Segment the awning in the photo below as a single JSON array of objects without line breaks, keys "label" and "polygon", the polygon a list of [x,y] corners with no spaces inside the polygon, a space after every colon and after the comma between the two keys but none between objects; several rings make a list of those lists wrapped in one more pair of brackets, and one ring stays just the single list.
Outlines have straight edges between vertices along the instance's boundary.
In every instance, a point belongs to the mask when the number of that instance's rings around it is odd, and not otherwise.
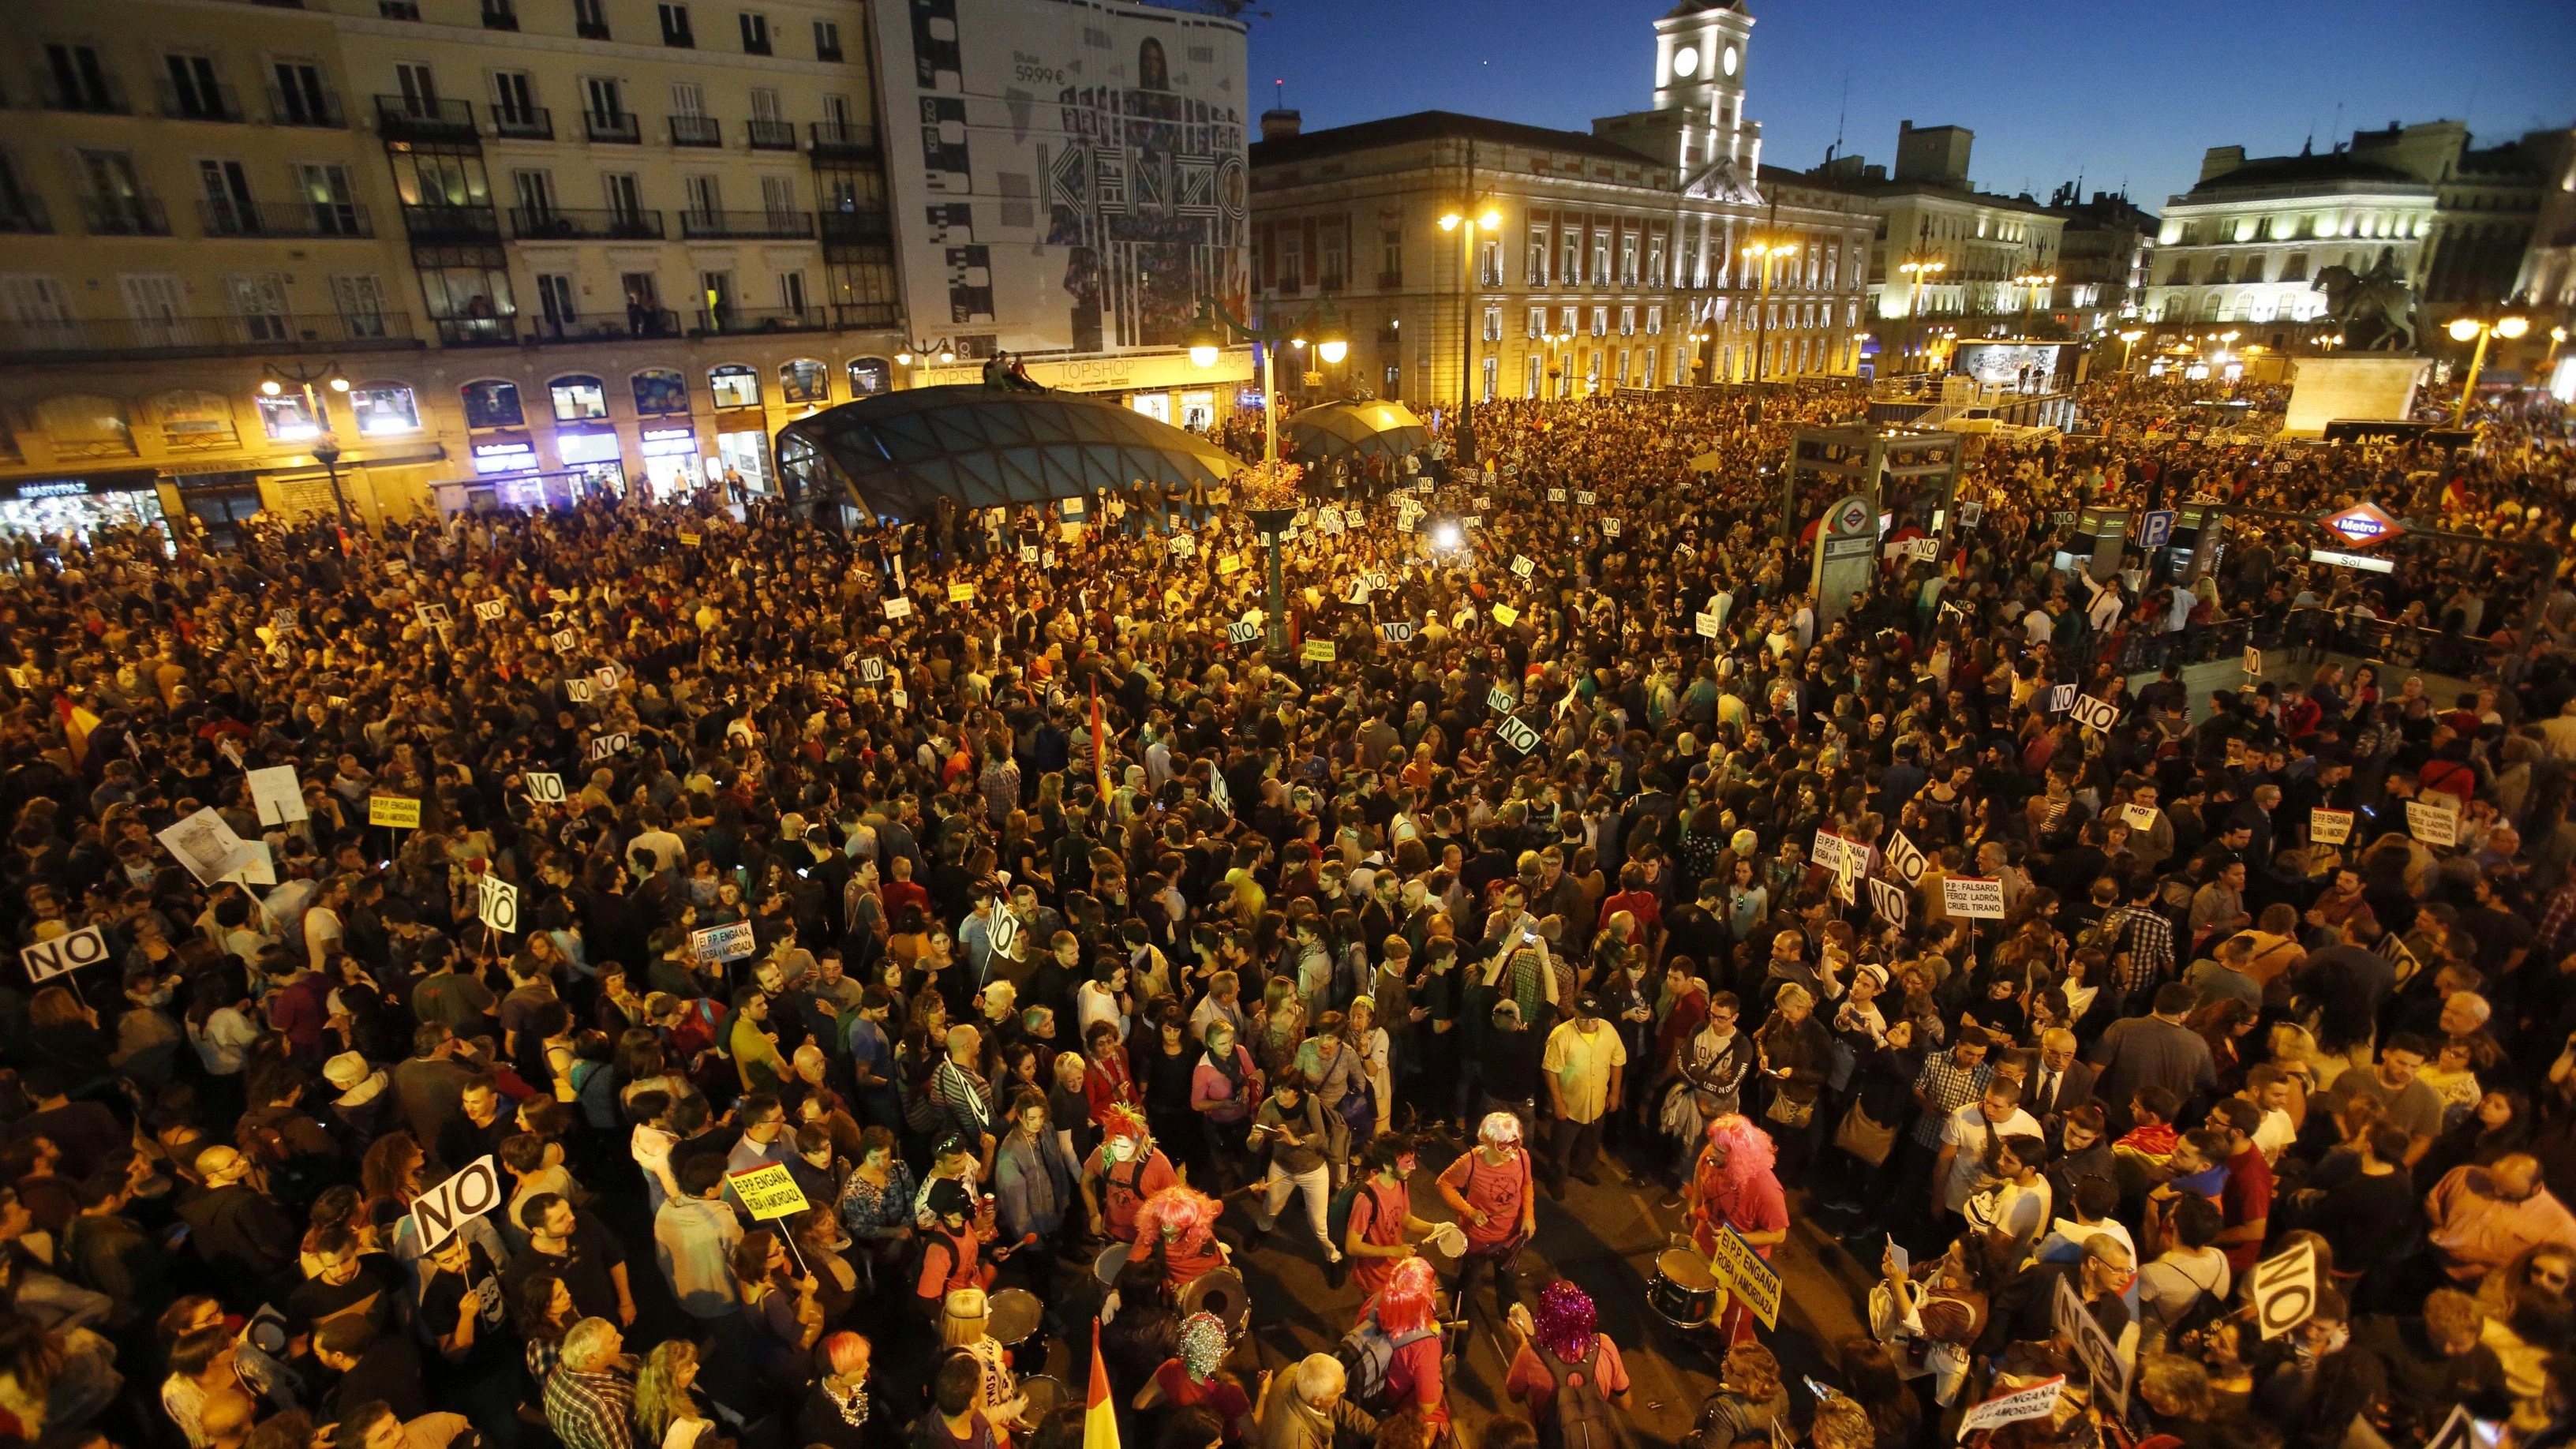
[{"label": "awning", "polygon": [[1420,418],[1398,402],[1330,402],[1302,410],[1281,423],[1283,433],[1295,443],[1298,459],[1309,462],[1336,456],[1382,456],[1392,463],[1430,443],[1429,431]]}]

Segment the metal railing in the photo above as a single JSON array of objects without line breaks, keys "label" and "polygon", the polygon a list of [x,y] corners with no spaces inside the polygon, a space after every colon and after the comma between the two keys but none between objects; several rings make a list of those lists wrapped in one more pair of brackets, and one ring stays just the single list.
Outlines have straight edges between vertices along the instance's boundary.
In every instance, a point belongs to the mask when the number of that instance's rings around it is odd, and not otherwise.
[{"label": "metal railing", "polygon": [[722,125],[719,119],[706,116],[689,116],[675,115],[668,118],[669,133],[672,145],[686,147],[718,147],[722,145]]},{"label": "metal railing", "polygon": [[587,139],[593,142],[641,144],[640,118],[633,113],[586,111],[583,115]]},{"label": "metal railing", "polygon": [[31,193],[23,192],[0,205],[0,234],[50,234],[53,229],[48,211],[41,197]]},{"label": "metal railing", "polygon": [[664,218],[660,210],[574,209],[523,206],[509,209],[512,236],[525,240],[662,240],[665,236]]},{"label": "metal railing", "polygon": [[495,208],[489,205],[429,205],[402,207],[405,235],[415,242],[487,242],[501,240],[501,232]]},{"label": "metal railing", "polygon": [[682,236],[693,239],[799,239],[813,237],[815,228],[813,212],[792,210],[763,210],[759,211],[682,211]]},{"label": "metal railing", "polygon": [[610,27],[603,21],[598,22],[583,20],[576,23],[576,33],[579,38],[605,41],[612,39]]},{"label": "metal railing", "polygon": [[830,308],[835,330],[878,330],[894,328],[900,311],[893,302],[833,303]]},{"label": "metal railing", "polygon": [[539,140],[552,140],[554,136],[550,108],[529,106],[508,107],[493,106],[488,109],[494,136],[498,138]]},{"label": "metal railing", "polygon": [[481,16],[482,27],[487,30],[506,31],[516,31],[521,27],[512,0],[484,0]]},{"label": "metal railing", "polygon": [[270,119],[275,125],[317,128],[345,128],[346,120],[338,92],[325,88],[317,94],[285,88],[273,83],[267,87]]},{"label": "metal railing", "polygon": [[509,346],[517,343],[516,318],[507,316],[488,318],[432,318],[441,345],[451,347]]},{"label": "metal railing", "polygon": [[759,119],[751,119],[746,123],[748,143],[752,150],[794,151],[798,149],[795,125],[791,122]]},{"label": "metal railing", "polygon": [[239,123],[247,120],[234,87],[228,84],[201,85],[193,83],[183,88],[170,77],[161,77],[156,83],[156,96],[159,112],[164,118]]},{"label": "metal railing", "polygon": [[81,357],[170,352],[247,352],[397,348],[417,345],[407,313],[381,313],[352,317],[296,314],[254,317],[171,317],[152,319],[69,319],[52,322],[0,322],[0,353],[19,359],[56,354]]},{"label": "metal railing", "polygon": [[542,343],[591,342],[615,340],[632,337],[680,337],[681,325],[677,314],[669,309],[639,308],[630,310],[624,317],[608,316],[568,320],[549,318],[526,319],[521,340]]},{"label": "metal railing", "polygon": [[41,107],[48,110],[93,114],[130,114],[130,108],[122,82],[113,75],[63,77],[50,71],[39,73],[38,91]]},{"label": "metal railing", "polygon": [[162,201],[146,197],[119,197],[115,198],[83,198],[82,205],[85,227],[92,236],[166,236],[172,233]]},{"label": "metal railing", "polygon": [[470,102],[458,100],[438,100],[379,94],[375,97],[378,134],[394,139],[433,140],[473,139],[476,135]]},{"label": "metal railing", "polygon": [[[2240,658],[2249,646],[2290,663],[2321,662],[2328,654],[2340,654],[2378,665],[2469,678],[2492,665],[2496,648],[2485,638],[2456,631],[2413,626],[2356,611],[2348,613],[2321,609],[2293,609],[2254,617],[2235,616],[2174,631],[2149,631],[2134,619],[2126,621],[2118,665],[2124,674],[2152,672],[2169,663],[2183,666]],[[2102,640],[2092,639],[2087,652],[2098,654]]]},{"label": "metal railing", "polygon": [[809,124],[808,130],[814,152],[818,155],[850,155],[873,154],[879,147],[874,127],[865,124],[848,122],[817,122]]},{"label": "metal railing", "polygon": [[319,237],[366,238],[374,235],[366,207],[352,203],[316,202],[264,203],[206,199],[197,203],[205,234],[211,237]]},{"label": "metal railing", "polygon": [[1401,271],[1381,271],[1376,278],[1376,285],[1379,290],[1399,290],[1403,284]]},{"label": "metal railing", "polygon": [[890,244],[892,239],[891,217],[882,212],[849,212],[827,211],[821,214],[821,238],[826,245],[873,245]]},{"label": "metal railing", "polygon": [[834,324],[830,311],[823,307],[811,306],[799,309],[750,309],[722,308],[711,312],[703,309],[697,312],[696,330],[702,334],[729,334],[802,332],[831,330]]}]

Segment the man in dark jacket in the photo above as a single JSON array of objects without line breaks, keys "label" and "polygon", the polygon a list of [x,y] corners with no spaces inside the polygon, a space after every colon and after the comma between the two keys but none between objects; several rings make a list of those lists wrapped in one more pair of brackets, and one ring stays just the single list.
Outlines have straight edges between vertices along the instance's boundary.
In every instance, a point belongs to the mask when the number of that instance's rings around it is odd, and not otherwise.
[{"label": "man in dark jacket", "polygon": [[254,1160],[234,1148],[218,1145],[200,1151],[193,1166],[203,1184],[180,1199],[177,1211],[190,1227],[190,1243],[224,1287],[229,1301],[258,1302],[266,1296],[291,1289],[301,1275],[296,1272],[301,1235],[296,1223],[276,1199],[252,1184]]}]

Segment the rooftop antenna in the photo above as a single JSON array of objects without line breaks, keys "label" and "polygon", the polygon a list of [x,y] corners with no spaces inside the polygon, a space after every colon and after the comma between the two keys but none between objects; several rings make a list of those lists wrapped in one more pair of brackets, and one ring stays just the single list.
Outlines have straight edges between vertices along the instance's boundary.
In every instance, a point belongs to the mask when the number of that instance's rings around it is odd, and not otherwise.
[{"label": "rooftop antenna", "polygon": [[1848,66],[1843,81],[1842,99],[1837,121],[1837,135],[1832,154],[1840,155],[1844,140],[1845,124],[1847,117],[1850,74]]},{"label": "rooftop antenna", "polygon": [[2342,149],[2341,115],[2344,103],[2339,99],[2335,108],[2334,125],[2331,134],[2331,149],[2338,152]]},{"label": "rooftop antenna", "polygon": [[1284,78],[1274,80],[1275,94],[1275,109],[1285,109],[1284,102]]}]

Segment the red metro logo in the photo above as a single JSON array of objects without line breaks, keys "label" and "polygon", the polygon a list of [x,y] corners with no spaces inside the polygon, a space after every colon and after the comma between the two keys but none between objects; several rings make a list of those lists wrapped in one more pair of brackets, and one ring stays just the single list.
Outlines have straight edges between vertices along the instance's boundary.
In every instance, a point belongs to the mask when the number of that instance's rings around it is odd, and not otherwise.
[{"label": "red metro logo", "polygon": [[2403,523],[2372,503],[2366,501],[2325,516],[2317,522],[2353,547],[2366,547],[2403,534],[2407,529]]}]

